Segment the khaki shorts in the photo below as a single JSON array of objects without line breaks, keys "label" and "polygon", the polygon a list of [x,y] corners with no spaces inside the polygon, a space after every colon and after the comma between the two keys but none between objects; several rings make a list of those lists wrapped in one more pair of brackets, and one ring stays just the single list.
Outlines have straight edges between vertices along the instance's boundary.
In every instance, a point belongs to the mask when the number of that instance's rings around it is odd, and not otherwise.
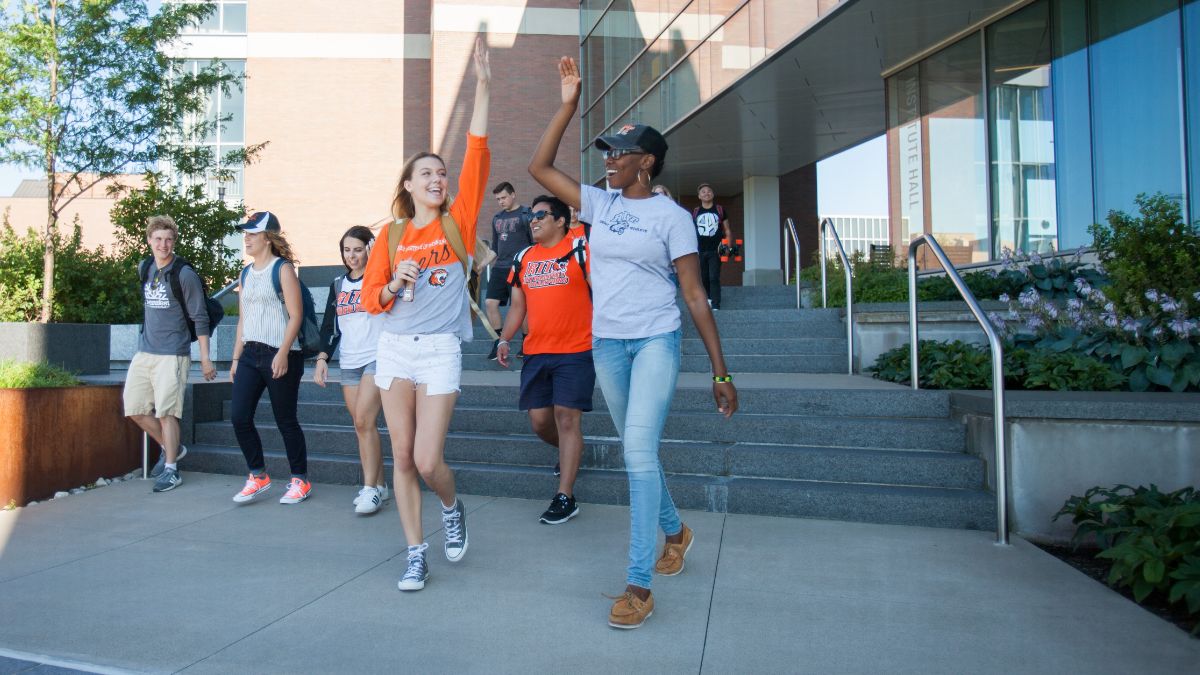
[{"label": "khaki shorts", "polygon": [[162,355],[137,352],[130,364],[123,393],[125,416],[154,414],[159,418],[170,416],[181,418],[183,413],[185,391],[190,365],[190,356]]}]

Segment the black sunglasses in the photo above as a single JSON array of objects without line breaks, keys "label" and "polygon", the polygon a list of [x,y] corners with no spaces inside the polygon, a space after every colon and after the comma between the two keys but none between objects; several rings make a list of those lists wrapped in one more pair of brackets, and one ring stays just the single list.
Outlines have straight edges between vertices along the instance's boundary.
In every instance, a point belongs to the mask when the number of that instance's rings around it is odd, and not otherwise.
[{"label": "black sunglasses", "polygon": [[611,148],[602,152],[605,159],[616,160],[628,155],[643,155],[648,153],[639,149],[631,148]]},{"label": "black sunglasses", "polygon": [[547,210],[538,210],[532,212],[532,220],[536,221],[542,219],[551,214],[551,212]]}]

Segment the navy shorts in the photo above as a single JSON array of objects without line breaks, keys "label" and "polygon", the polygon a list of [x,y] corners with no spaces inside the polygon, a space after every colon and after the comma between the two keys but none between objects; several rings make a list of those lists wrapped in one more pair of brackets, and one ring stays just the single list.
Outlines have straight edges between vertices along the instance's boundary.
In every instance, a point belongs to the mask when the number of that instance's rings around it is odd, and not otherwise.
[{"label": "navy shorts", "polygon": [[519,406],[521,410],[544,408],[554,405],[584,411],[591,411],[593,393],[595,386],[595,373],[591,349],[583,352],[564,354],[535,354],[526,356],[521,372],[521,383]]}]

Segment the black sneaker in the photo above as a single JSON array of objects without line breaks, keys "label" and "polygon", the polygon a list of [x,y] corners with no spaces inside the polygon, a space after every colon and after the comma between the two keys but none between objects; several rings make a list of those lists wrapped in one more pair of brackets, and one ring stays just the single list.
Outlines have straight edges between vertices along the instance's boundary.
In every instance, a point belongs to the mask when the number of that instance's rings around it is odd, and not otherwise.
[{"label": "black sneaker", "polygon": [[444,547],[446,558],[451,562],[457,562],[462,559],[468,547],[469,541],[466,526],[465,508],[461,500],[457,498],[451,511],[442,510],[442,517],[445,540]]},{"label": "black sneaker", "polygon": [[555,468],[554,466],[553,475],[558,478],[561,474],[561,467],[560,463],[556,463]]},{"label": "black sneaker", "polygon": [[575,499],[562,493],[557,493],[553,499],[548,509],[543,513],[539,519],[541,523],[548,524],[559,524],[564,523],[578,514],[579,510]]},{"label": "black sneaker", "polygon": [[[166,454],[164,449],[160,453],[160,457],[150,472],[150,476],[157,478],[162,474],[165,468],[165,460]],[[187,449],[185,445],[180,444],[176,462],[183,459],[187,453]]]},{"label": "black sneaker", "polygon": [[498,359],[498,351],[499,339],[494,340],[494,341],[488,356],[488,359],[493,361]]},{"label": "black sneaker", "polygon": [[177,470],[169,469],[164,469],[156,481],[152,489],[153,492],[157,493],[169,491],[179,486],[183,482]]}]

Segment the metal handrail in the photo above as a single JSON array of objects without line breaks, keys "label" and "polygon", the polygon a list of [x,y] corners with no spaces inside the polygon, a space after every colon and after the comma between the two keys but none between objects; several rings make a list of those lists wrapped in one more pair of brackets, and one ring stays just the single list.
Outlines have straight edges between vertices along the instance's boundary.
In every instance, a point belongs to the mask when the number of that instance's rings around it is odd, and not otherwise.
[{"label": "metal handrail", "polygon": [[235,288],[236,288],[240,281],[240,275],[232,280],[224,287],[211,296],[212,299],[217,300],[230,292]]},{"label": "metal handrail", "polygon": [[825,218],[820,223],[820,259],[822,290],[822,306],[827,307],[826,249],[828,244],[828,238],[827,233],[831,231],[844,269],[846,290],[846,329],[848,356],[848,374],[854,375],[853,352],[853,311],[852,288],[853,280],[851,263],[838,234],[836,228],[831,219]]},{"label": "metal handrail", "polygon": [[992,358],[993,428],[996,449],[995,472],[995,483],[997,503],[997,544],[1009,545],[1009,535],[1007,522],[1008,502],[1008,455],[1005,434],[1003,357],[1003,346],[997,333],[976,299],[942,249],[932,234],[922,234],[910,243],[908,254],[908,279],[911,379],[912,389],[919,390],[918,331],[916,260],[916,252],[922,244],[927,244],[960,294],[988,338]]},{"label": "metal handrail", "polygon": [[[795,255],[794,265],[796,288],[796,308],[801,309],[801,298],[800,275],[801,262],[800,245],[794,221],[790,217],[785,220],[787,226],[782,233],[783,241],[784,265],[783,273],[784,277],[783,282],[785,286],[789,283],[789,271],[793,268],[789,260],[789,255],[794,247]],[[789,247],[789,236],[792,243]]]}]

